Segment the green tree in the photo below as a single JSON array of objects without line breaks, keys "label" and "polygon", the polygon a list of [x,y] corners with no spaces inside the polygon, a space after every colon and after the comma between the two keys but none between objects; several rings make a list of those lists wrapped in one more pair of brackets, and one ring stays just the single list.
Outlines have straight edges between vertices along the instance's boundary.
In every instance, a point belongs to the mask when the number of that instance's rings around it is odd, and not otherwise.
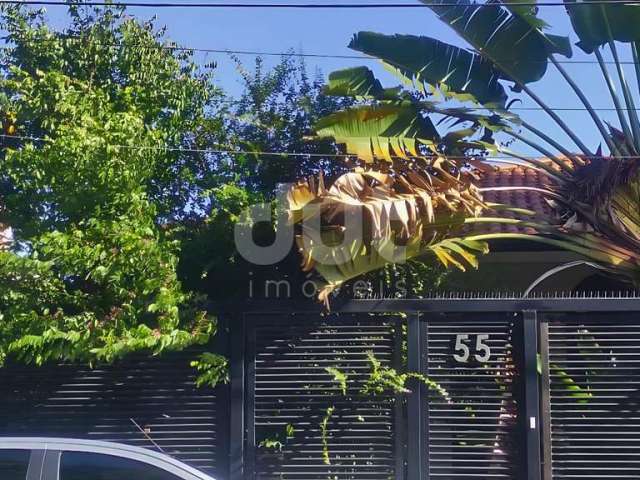
[{"label": "green tree", "polygon": [[333,175],[346,169],[331,156],[341,152],[330,139],[309,139],[313,127],[320,119],[354,103],[352,99],[330,96],[323,93],[325,82],[321,71],[311,74],[304,61],[293,53],[282,57],[279,63],[271,69],[265,69],[263,58],[257,58],[251,69],[247,69],[236,57],[235,62],[243,83],[243,92],[230,108],[230,128],[238,144],[243,145],[245,150],[264,152],[291,152],[297,155],[247,155],[237,162],[236,173],[243,184],[255,191],[266,192],[268,197],[272,196],[278,185],[282,183],[292,183],[299,178],[315,174],[321,170]]},{"label": "green tree", "polygon": [[[350,100],[329,96],[323,94],[324,81],[319,71],[312,75],[302,60],[292,54],[283,56],[272,69],[265,66],[263,59],[257,58],[253,64],[246,65],[234,57],[243,87],[239,98],[228,100],[226,126],[232,141],[242,153],[232,155],[218,173],[218,185],[211,189],[211,209],[209,214],[184,232],[185,242],[180,264],[180,273],[189,289],[205,293],[213,301],[228,301],[232,298],[244,298],[250,294],[250,281],[262,291],[266,280],[300,277],[298,266],[299,261],[294,253],[277,265],[262,267],[250,264],[238,254],[234,241],[234,227],[247,207],[254,204],[274,201],[279,185],[294,182],[297,178],[315,175],[321,170],[333,175],[346,171],[345,166],[334,158],[340,151],[331,139],[309,141],[306,137],[312,133],[311,127],[322,117],[354,103]],[[272,241],[274,230],[272,225],[261,223],[254,228],[253,235],[257,242],[267,244]]]},{"label": "green tree", "polygon": [[[549,184],[536,187],[508,187],[512,190],[533,189],[545,196],[558,212],[556,218],[538,218],[534,212],[501,205],[481,204],[479,210],[465,212],[461,223],[496,222],[535,228],[536,234],[501,234],[462,236],[460,230],[447,231],[444,241],[483,242],[501,238],[531,240],[580,253],[586,263],[635,283],[639,282],[640,248],[640,175],[640,123],[636,106],[637,97],[625,76],[619,50],[623,43],[635,62],[638,83],[640,79],[636,7],[613,2],[593,5],[567,1],[566,10],[582,50],[592,55],[599,66],[619,120],[618,128],[605,124],[578,84],[566,71],[557,56],[572,56],[570,38],[548,33],[549,27],[530,6],[472,3],[468,0],[455,1],[425,0],[421,1],[465,41],[469,48],[460,48],[426,36],[388,35],[359,31],[349,44],[352,49],[381,60],[402,82],[403,87],[385,89],[366,66],[332,73],[327,93],[365,99],[369,104],[326,117],[316,127],[317,136],[334,138],[363,160],[358,168],[370,179],[380,170],[391,177],[390,183],[413,174],[412,185],[380,192],[378,204],[389,206],[402,192],[413,198],[403,218],[408,220],[391,226],[377,210],[366,223],[364,249],[339,252],[346,259],[336,267],[316,258],[315,266],[333,285],[395,260],[371,258],[374,241],[411,242],[417,255],[439,248],[433,237],[442,223],[416,199],[420,195],[431,202],[441,197],[433,182],[445,157],[449,159],[446,173],[458,178],[464,169],[477,167],[476,175],[482,175],[484,156],[499,152],[546,174]],[[532,84],[544,77],[551,64],[565,81],[569,95],[575,95],[597,127],[606,149],[596,147],[592,139],[583,139],[534,91]],[[525,96],[533,100],[574,143],[576,148],[561,144],[545,126],[536,126],[508,110],[514,100]],[[320,212],[327,225],[314,235],[340,230],[342,219],[330,218],[332,195],[316,191],[309,194],[300,188],[297,201],[290,205],[294,213],[309,201],[326,204]],[[461,248],[436,255],[443,263],[464,268],[464,263],[477,264],[468,243]],[[512,150],[496,138],[521,141],[548,159],[542,162]],[[436,119],[451,121],[442,133],[433,127]],[[468,192],[469,184],[459,183],[448,194]],[[362,189],[379,188],[378,181],[365,180]],[[602,55],[605,48],[610,51],[614,73]],[[362,208],[371,210],[371,203],[363,202]],[[310,258],[313,252],[308,247],[303,253]],[[502,214],[510,209],[510,219]],[[328,255],[338,256],[336,248]]]},{"label": "green tree", "polygon": [[189,52],[170,50],[164,32],[151,22],[139,23],[118,7],[97,10],[76,6],[70,7],[69,25],[61,30],[50,29],[42,12],[5,6],[1,14],[8,48],[3,53],[0,92],[3,120],[0,183],[0,224],[10,225],[14,238],[9,250],[0,251],[0,363],[8,356],[40,364],[49,360],[94,362],[111,361],[133,351],[159,352],[207,342],[216,325],[202,307],[200,299],[183,288],[176,273],[180,247],[176,233],[190,217],[209,206],[204,194],[215,181],[218,158],[194,151],[222,140],[221,94],[211,83],[211,69],[197,67]]}]

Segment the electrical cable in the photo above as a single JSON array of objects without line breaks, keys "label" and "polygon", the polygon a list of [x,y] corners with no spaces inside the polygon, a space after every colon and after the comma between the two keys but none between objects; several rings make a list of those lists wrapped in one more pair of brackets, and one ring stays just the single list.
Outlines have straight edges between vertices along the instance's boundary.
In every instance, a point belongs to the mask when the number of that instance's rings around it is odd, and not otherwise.
[{"label": "electrical cable", "polygon": [[[283,52],[279,52],[244,50],[205,48],[171,45],[158,45],[153,46],[145,45],[138,48],[144,48],[174,51],[228,54],[255,56],[266,56],[289,57],[338,59],[358,60],[365,61],[373,61],[377,62],[382,60],[371,56],[363,55],[331,54],[321,53],[304,53],[291,51]],[[54,43],[60,40],[81,42],[85,39],[79,36],[75,37],[67,36],[61,39],[52,38],[50,39],[31,39],[27,40],[21,39],[20,43],[29,43],[33,44],[44,43]],[[563,64],[590,65],[599,65],[599,62],[594,60],[557,60],[557,63]],[[121,43],[102,43],[98,42],[96,45],[107,47],[119,48],[125,45]],[[537,64],[542,63],[548,63],[548,60],[522,60],[521,63]],[[636,65],[638,62],[631,60],[623,60],[618,63],[625,65]],[[0,46],[0,50],[11,50],[16,47],[6,46]],[[603,63],[615,65],[617,63],[612,60],[604,60]]]},{"label": "electrical cable", "polygon": [[[118,148],[143,151],[156,151],[190,153],[217,154],[269,155],[276,156],[290,156],[324,158],[357,158],[356,154],[324,153],[312,153],[280,151],[253,151],[232,149],[228,147],[224,148],[203,149],[195,148],[160,146],[139,146],[112,144],[108,144],[104,147]],[[52,142],[55,140],[49,138],[19,135],[0,134],[0,138],[22,140],[38,142]],[[589,156],[580,154],[580,158],[587,159],[615,158],[618,159],[638,159],[638,156],[614,156],[608,157],[604,155],[599,156],[595,155]],[[479,155],[474,156],[472,155],[460,156],[450,155],[442,155],[449,159],[462,159],[477,158],[482,157]],[[485,157],[487,161],[492,161],[495,159],[514,159],[514,157],[509,155],[497,155]],[[540,160],[546,158],[538,156],[523,156],[516,157],[520,159]],[[391,155],[391,158],[398,159],[404,159],[404,157]]]}]

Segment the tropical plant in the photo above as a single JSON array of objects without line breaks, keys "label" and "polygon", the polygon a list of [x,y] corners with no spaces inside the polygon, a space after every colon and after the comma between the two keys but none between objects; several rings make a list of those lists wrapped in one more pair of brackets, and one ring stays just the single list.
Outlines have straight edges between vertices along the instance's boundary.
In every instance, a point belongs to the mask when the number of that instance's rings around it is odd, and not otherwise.
[{"label": "tropical plant", "polygon": [[[450,173],[464,172],[464,167],[491,168],[490,155],[498,153],[543,173],[547,180],[539,186],[495,187],[480,190],[474,219],[468,211],[466,222],[498,222],[530,227],[535,233],[466,234],[455,238],[475,244],[501,238],[532,240],[580,254],[586,263],[634,283],[639,281],[640,252],[640,121],[636,107],[637,97],[625,75],[619,50],[625,42],[635,62],[637,80],[640,84],[640,29],[636,26],[640,11],[637,6],[604,1],[593,4],[565,1],[566,10],[582,50],[595,57],[620,122],[618,128],[605,123],[578,84],[565,69],[557,55],[572,57],[570,38],[548,33],[550,26],[537,16],[537,8],[512,2],[473,3],[467,0],[445,1],[425,0],[421,1],[464,40],[470,48],[461,48],[433,38],[407,35],[385,35],[369,32],[356,33],[349,47],[381,61],[385,67],[401,79],[404,87],[384,88],[368,67],[357,67],[332,73],[328,93],[367,100],[367,105],[334,114],[320,121],[316,129],[317,135],[332,137],[346,146],[346,152],[360,157],[363,179],[382,169],[394,178],[387,183],[402,182],[403,169],[431,170],[446,157]],[[560,73],[570,92],[576,95],[601,135],[603,146],[590,145],[533,90],[532,84],[544,77],[550,64]],[[491,190],[531,190],[539,193],[557,210],[553,218],[544,218],[532,211],[482,203],[482,193]],[[516,98],[529,97],[576,146],[563,145],[552,131],[533,124],[508,110]],[[323,266],[322,258],[316,258],[316,269],[333,284],[347,280],[360,271],[354,268],[331,275],[336,269]],[[501,138],[524,144],[540,153],[544,159],[531,157],[510,148]],[[352,264],[366,260],[373,266],[371,248],[354,252],[349,259]],[[391,202],[395,191],[377,189],[375,203]],[[450,123],[446,134],[438,134],[429,118]],[[380,224],[386,217],[376,212],[365,223]],[[370,190],[357,198],[362,203],[373,201]],[[454,187],[460,195],[473,187],[465,183]],[[333,232],[345,223],[338,217],[331,226]],[[610,49],[612,62],[604,60],[603,49]],[[312,250],[303,248],[307,268]],[[439,238],[448,241],[447,236],[459,233],[454,230]]]},{"label": "tropical plant", "polygon": [[[183,231],[183,244],[178,272],[187,289],[206,294],[213,303],[248,294],[264,295],[265,282],[285,278],[292,284],[306,282],[298,268],[298,258],[294,252],[278,264],[262,268],[242,259],[234,239],[234,228],[250,205],[272,202],[281,185],[295,182],[297,178],[315,176],[320,172],[333,178],[349,171],[348,166],[334,161],[336,142],[328,138],[310,141],[306,138],[320,119],[357,103],[354,98],[330,96],[324,93],[325,82],[320,72],[313,73],[305,63],[294,55],[285,54],[273,68],[267,68],[260,57],[250,64],[235,61],[242,80],[242,92],[237,99],[229,99],[225,124],[231,142],[241,151],[228,162],[222,162],[216,176],[218,183],[211,191],[211,206],[204,218]],[[406,289],[418,293],[426,289],[422,284],[425,278],[442,281],[446,273],[415,261],[411,266],[398,265],[365,278],[372,289],[393,291]],[[257,243],[271,243],[274,232],[274,227],[263,222],[252,229]]]}]

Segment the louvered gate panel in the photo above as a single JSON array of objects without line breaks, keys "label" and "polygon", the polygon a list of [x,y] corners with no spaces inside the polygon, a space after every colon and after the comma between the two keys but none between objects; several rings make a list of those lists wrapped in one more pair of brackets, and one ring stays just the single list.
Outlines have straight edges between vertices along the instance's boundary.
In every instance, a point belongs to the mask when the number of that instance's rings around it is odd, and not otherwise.
[{"label": "louvered gate panel", "polygon": [[[139,357],[104,368],[62,366],[37,368],[17,366],[0,369],[0,435],[75,437],[117,442],[156,449],[149,437],[165,452],[189,464],[208,472],[216,473],[221,456],[218,433],[222,431],[217,413],[218,401],[215,391],[207,388],[197,389],[194,384],[194,369],[189,365],[197,353],[192,352],[171,353],[159,358]],[[145,432],[141,432],[134,422]]]},{"label": "louvered gate panel", "polygon": [[551,420],[553,478],[594,480],[611,479],[640,479],[640,319],[616,318],[610,315],[599,316],[589,315],[588,319],[571,317],[549,320],[549,360]]},{"label": "louvered gate panel", "polygon": [[[371,369],[365,352],[372,351],[384,365],[391,365],[394,355],[396,329],[394,323],[383,318],[359,320],[352,316],[343,315],[322,321],[291,318],[279,324],[272,319],[255,325],[250,334],[254,347],[252,355],[255,360],[255,441],[258,446],[255,452],[255,479],[297,480],[302,479],[401,479],[403,472],[396,473],[396,455],[403,455],[396,448],[396,405],[392,397],[361,396],[356,393]],[[341,394],[340,387],[326,371],[326,367],[335,367],[349,375],[349,392],[347,396]],[[322,420],[331,406],[335,409],[327,425],[327,447],[328,459],[323,458]],[[268,439],[281,441],[282,446],[269,448],[264,444]],[[286,438],[287,425],[295,430],[291,438]]]},{"label": "louvered gate panel", "polygon": [[[514,357],[521,354],[521,349],[513,346],[520,337],[518,317],[503,315],[485,316],[467,315],[463,317],[429,318],[425,321],[426,335],[426,375],[440,386],[440,391],[430,388],[428,399],[428,471],[431,479],[522,479],[523,455],[521,429],[518,408],[520,401],[519,388],[518,360]],[[466,349],[470,358],[465,363]]]}]

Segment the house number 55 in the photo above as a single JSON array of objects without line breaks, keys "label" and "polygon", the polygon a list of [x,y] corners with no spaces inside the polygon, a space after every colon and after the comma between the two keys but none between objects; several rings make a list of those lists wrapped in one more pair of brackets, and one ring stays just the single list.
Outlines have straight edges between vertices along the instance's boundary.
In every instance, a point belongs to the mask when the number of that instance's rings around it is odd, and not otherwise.
[{"label": "house number 55", "polygon": [[[471,353],[470,346],[469,348],[470,335],[466,334],[459,334],[456,336],[455,351],[453,356],[454,360],[460,363],[468,363]],[[475,338],[475,351],[474,356],[475,360],[481,363],[489,362],[491,355],[491,351],[489,346],[485,343],[489,338],[489,334],[479,334],[474,336]]]}]

